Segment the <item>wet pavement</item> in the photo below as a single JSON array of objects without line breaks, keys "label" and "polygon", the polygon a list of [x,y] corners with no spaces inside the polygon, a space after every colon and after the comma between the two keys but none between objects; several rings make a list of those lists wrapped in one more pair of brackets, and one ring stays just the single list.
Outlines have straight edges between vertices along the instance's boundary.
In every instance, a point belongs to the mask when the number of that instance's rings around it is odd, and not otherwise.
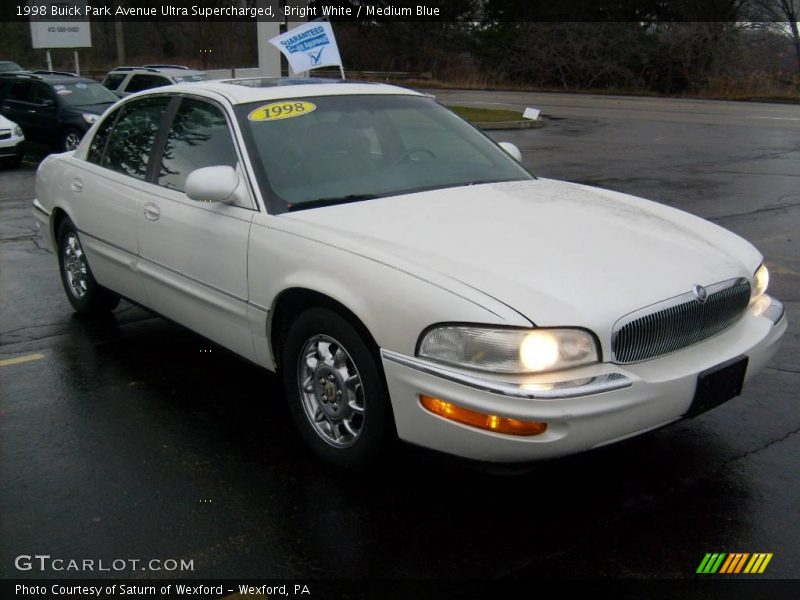
[{"label": "wet pavement", "polygon": [[692,577],[705,552],[774,552],[764,578],[800,578],[800,413],[798,409],[800,293],[800,107],[793,106],[512,94],[437,92],[440,99],[541,107],[548,123],[542,129],[491,133],[521,146],[528,166],[539,175],[603,186],[661,201],[713,220],[749,239],[764,253],[772,274],[770,291],[785,302],[791,323],[779,354],[739,397],[709,413],[618,445],[537,465],[525,473],[491,474],[405,449],[376,472],[352,475],[331,470],[309,455],[291,427],[276,378],[186,330],[124,302],[107,321],[90,321],[74,316],[61,288],[54,255],[41,246],[30,210],[35,165],[29,160],[21,170],[0,172],[0,361],[34,355],[31,361],[0,364],[0,577],[74,577],[82,574],[16,570],[15,556],[38,553],[67,558],[194,559],[194,571],[179,573],[120,571],[121,576],[243,577],[456,579],[616,577],[653,578]]}]

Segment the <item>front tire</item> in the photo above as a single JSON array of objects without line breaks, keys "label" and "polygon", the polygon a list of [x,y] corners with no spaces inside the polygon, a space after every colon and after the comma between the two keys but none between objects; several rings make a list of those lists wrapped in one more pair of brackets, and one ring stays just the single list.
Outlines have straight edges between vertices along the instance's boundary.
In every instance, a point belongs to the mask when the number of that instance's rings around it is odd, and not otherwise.
[{"label": "front tire", "polygon": [[113,310],[120,302],[120,297],[97,283],[91,271],[75,227],[69,219],[64,219],[59,226],[57,234],[57,240],[59,267],[61,278],[67,296],[74,309],[79,313],[85,315],[98,315],[107,313]]},{"label": "front tire", "polygon": [[395,435],[384,379],[375,354],[369,344],[348,321],[333,311],[323,308],[312,308],[302,313],[291,325],[286,337],[281,368],[284,387],[293,419],[304,440],[317,455],[328,462],[343,468],[358,469],[373,464],[382,457],[394,441]]},{"label": "front tire", "polygon": [[76,129],[71,128],[64,131],[61,140],[61,151],[64,152],[75,150],[78,146],[82,138],[82,133]]}]

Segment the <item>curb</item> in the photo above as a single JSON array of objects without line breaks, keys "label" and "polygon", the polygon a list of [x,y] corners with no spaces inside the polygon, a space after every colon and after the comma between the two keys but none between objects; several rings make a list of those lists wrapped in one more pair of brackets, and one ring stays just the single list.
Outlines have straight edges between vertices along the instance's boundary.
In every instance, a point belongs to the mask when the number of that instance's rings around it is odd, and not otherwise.
[{"label": "curb", "polygon": [[540,128],[544,126],[543,120],[521,120],[519,121],[508,121],[486,122],[475,122],[472,124],[483,130],[503,130],[526,129],[531,129]]}]

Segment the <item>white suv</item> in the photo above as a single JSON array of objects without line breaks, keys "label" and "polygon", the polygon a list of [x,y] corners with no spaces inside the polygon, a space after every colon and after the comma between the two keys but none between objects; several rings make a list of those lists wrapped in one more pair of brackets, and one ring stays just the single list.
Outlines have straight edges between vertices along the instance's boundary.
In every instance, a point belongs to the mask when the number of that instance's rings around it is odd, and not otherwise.
[{"label": "white suv", "polygon": [[171,65],[153,64],[140,67],[119,67],[108,73],[102,83],[106,87],[117,95],[123,97],[144,90],[179,83],[188,83],[206,80],[210,79],[209,75],[201,71],[193,70],[181,65]]}]

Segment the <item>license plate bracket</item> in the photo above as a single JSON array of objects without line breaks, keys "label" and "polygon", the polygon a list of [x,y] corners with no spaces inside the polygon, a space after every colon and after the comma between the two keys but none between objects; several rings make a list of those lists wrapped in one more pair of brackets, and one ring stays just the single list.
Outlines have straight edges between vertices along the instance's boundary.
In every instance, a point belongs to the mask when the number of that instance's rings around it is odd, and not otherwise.
[{"label": "license plate bracket", "polygon": [[739,356],[699,373],[694,397],[689,409],[684,416],[690,418],[699,415],[720,405],[737,396],[741,393],[748,362],[748,356]]}]

